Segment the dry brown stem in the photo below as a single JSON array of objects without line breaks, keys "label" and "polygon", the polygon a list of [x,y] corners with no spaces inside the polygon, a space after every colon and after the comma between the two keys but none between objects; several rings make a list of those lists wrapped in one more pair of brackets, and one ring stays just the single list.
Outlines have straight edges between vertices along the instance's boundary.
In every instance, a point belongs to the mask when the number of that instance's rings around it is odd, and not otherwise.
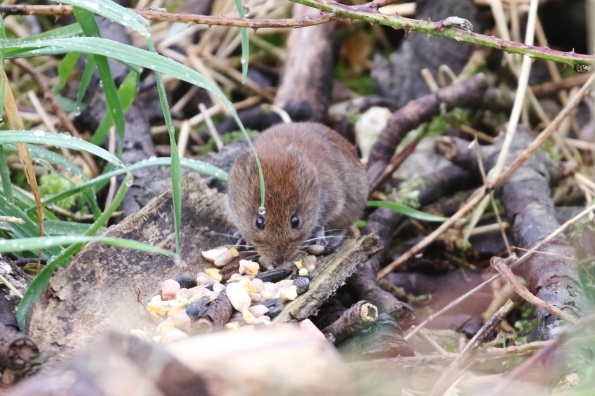
[{"label": "dry brown stem", "polygon": [[499,257],[493,257],[490,261],[491,264],[499,273],[513,288],[518,295],[531,304],[550,313],[558,316],[571,324],[576,324],[577,320],[573,317],[560,309],[545,302],[534,295],[525,287],[519,282],[506,263],[508,261],[514,261],[510,259],[506,260]]}]

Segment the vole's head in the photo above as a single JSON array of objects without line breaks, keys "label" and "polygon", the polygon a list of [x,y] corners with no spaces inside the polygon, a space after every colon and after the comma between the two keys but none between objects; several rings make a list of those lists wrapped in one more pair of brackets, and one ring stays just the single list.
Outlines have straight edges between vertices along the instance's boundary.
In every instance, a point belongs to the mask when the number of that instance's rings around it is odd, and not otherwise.
[{"label": "vole's head", "polygon": [[290,147],[285,147],[273,152],[259,153],[266,186],[265,207],[266,211],[264,215],[259,214],[261,199],[258,172],[255,158],[253,152],[246,152],[237,159],[229,175],[229,203],[232,221],[247,241],[256,248],[257,253],[261,256],[260,261],[263,266],[270,269],[294,258],[304,243],[312,234],[320,216],[319,192],[317,172],[313,164]]}]

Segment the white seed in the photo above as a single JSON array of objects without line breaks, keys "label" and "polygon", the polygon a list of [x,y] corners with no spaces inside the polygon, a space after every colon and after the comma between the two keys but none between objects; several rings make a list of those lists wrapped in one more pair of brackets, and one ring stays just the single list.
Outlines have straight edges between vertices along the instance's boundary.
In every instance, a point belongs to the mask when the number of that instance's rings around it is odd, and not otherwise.
[{"label": "white seed", "polygon": [[299,273],[300,276],[308,276],[309,274],[309,272],[307,268],[303,268],[301,269],[300,269],[298,273]]},{"label": "white seed", "polygon": [[238,273],[235,273],[231,275],[227,282],[228,283],[237,282],[239,281],[244,277]]},{"label": "white seed", "polygon": [[297,290],[296,286],[292,285],[293,286],[290,286],[284,296],[283,295],[284,300],[295,300],[295,299],[297,296]]},{"label": "white seed", "polygon": [[226,324],[225,327],[226,330],[232,330],[234,331],[239,329],[240,327],[239,323],[237,322],[230,322]]},{"label": "white seed", "polygon": [[161,301],[161,299],[157,300],[158,299],[153,298],[151,302],[148,303],[147,307],[149,311],[154,312],[158,314],[165,313],[171,310],[179,307],[186,304],[188,300],[179,299],[175,299],[166,301]]},{"label": "white seed", "polygon": [[249,293],[249,295],[253,303],[257,303],[262,301],[262,296],[260,294],[256,293]]},{"label": "white seed", "polygon": [[209,302],[213,302],[214,301],[219,297],[220,293],[221,292],[211,292],[206,295],[209,297]]},{"label": "white seed", "polygon": [[274,298],[276,291],[275,289],[270,287],[268,288],[265,287],[260,293],[262,300],[268,300]]},{"label": "white seed", "polygon": [[242,312],[248,308],[251,304],[251,300],[249,295],[245,288],[241,284],[237,283],[232,283],[226,286],[226,291],[227,295],[231,303],[236,310]]},{"label": "white seed", "polygon": [[258,318],[264,315],[269,312],[269,308],[263,305],[257,305],[250,307],[248,310],[251,312],[254,317]]},{"label": "white seed", "polygon": [[186,299],[188,300],[193,296],[189,289],[183,288],[179,290],[178,291],[176,294],[176,298],[179,299]]},{"label": "white seed", "polygon": [[204,258],[208,261],[210,262],[214,262],[217,257],[225,251],[229,250],[225,248],[215,248],[217,249],[213,249],[206,251],[202,251],[201,253],[203,257]]},{"label": "white seed", "polygon": [[325,247],[323,245],[319,245],[315,244],[317,245],[312,245],[307,248],[308,253],[309,253],[312,255],[321,255],[324,251]]},{"label": "white seed", "polygon": [[222,275],[218,269],[214,268],[210,268],[205,270],[205,273],[212,278],[217,281],[221,281],[222,279]]},{"label": "white seed", "polygon": [[171,319],[177,329],[185,330],[189,329],[189,328],[191,321],[190,317],[188,315],[185,310],[180,310],[171,315]]},{"label": "white seed", "polygon": [[216,280],[212,277],[203,272],[199,272],[197,275],[197,284],[200,285],[209,285],[213,284]]},{"label": "white seed", "polygon": [[256,288],[257,292],[261,292],[264,288],[264,284],[263,281],[257,278],[254,278],[251,282],[254,286]]},{"label": "white seed", "polygon": [[244,274],[250,276],[256,276],[259,270],[259,264],[255,262],[247,260],[240,260],[239,265],[239,272],[240,274]]},{"label": "white seed", "polygon": [[293,285],[293,280],[289,280],[285,279],[287,280],[282,280],[276,283],[275,284],[275,288],[278,292],[278,290],[285,287],[286,288],[292,285]]},{"label": "white seed", "polygon": [[172,328],[163,335],[162,340],[164,342],[172,342],[186,338],[188,338],[188,335],[181,330],[180,330],[176,328]]},{"label": "white seed", "polygon": [[314,256],[310,255],[305,257],[304,262],[305,267],[310,273],[313,272],[316,267],[317,258]]},{"label": "white seed", "polygon": [[214,261],[214,265],[218,267],[222,267],[228,264],[233,260],[234,256],[233,252],[229,249],[230,250],[227,249],[224,251],[216,257]]},{"label": "white seed", "polygon": [[304,261],[301,257],[298,261],[294,261],[294,263],[298,270],[300,270],[304,268]]},{"label": "white seed", "polygon": [[171,318],[168,318],[168,319],[159,324],[156,328],[156,333],[162,335],[164,335],[166,332],[175,327],[175,326]]},{"label": "white seed", "polygon": [[221,284],[220,282],[217,282],[213,283],[213,292],[218,293],[219,293],[225,290],[226,288],[226,286]]}]

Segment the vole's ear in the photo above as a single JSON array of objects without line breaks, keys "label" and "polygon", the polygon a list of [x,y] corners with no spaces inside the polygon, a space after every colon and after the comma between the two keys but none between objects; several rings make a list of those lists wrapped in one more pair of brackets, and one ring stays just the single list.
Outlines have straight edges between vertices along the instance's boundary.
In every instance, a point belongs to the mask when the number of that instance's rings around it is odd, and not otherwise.
[{"label": "vole's ear", "polygon": [[303,151],[296,148],[291,145],[287,149],[290,156],[292,158],[296,168],[297,177],[299,177],[301,181],[302,187],[309,190],[314,188],[317,185],[318,181],[317,171],[313,162],[305,155]]},{"label": "vole's ear", "polygon": [[234,178],[244,178],[248,176],[253,170],[256,166],[255,158],[253,153],[249,151],[246,151],[239,156],[236,160],[230,172],[230,180]]}]

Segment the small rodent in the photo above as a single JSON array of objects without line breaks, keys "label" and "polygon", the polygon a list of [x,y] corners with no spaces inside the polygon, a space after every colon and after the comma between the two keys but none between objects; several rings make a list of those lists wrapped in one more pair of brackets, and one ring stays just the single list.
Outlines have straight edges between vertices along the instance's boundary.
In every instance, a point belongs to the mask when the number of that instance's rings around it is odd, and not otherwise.
[{"label": "small rodent", "polygon": [[229,206],[231,219],[245,240],[255,248],[260,257],[260,263],[268,270],[292,259],[309,243],[323,237],[325,229],[335,230],[348,228],[362,215],[368,192],[368,183],[365,168],[358,157],[355,148],[337,132],[321,124],[308,122],[277,125],[266,130],[255,140],[254,145],[260,159],[265,181],[265,215],[258,214],[261,201],[257,164],[252,150],[239,155],[229,174]]}]

